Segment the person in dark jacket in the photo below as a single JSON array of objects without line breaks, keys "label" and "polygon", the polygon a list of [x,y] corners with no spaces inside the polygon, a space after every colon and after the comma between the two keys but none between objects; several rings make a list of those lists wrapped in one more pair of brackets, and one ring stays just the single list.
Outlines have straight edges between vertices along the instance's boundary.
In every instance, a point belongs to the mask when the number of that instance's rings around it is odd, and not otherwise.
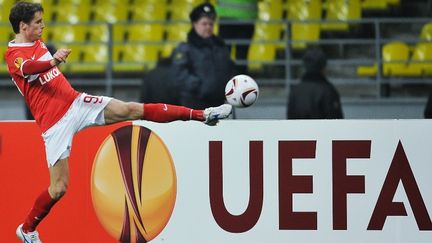
[{"label": "person in dark jacket", "polygon": [[291,87],[291,89],[288,100],[287,119],[343,119],[343,113],[339,94],[335,87],[327,80],[324,73],[327,61],[324,53],[318,49],[313,49],[306,51],[306,52],[303,58],[303,63],[306,71],[302,77],[300,83]]},{"label": "person in dark jacket", "polygon": [[180,88],[180,100],[182,105],[187,105],[192,108],[197,109],[204,107],[219,105],[223,104],[225,101],[224,89],[227,82],[234,74],[234,64],[230,57],[230,52],[224,41],[213,33],[213,27],[216,16],[215,8],[210,3],[205,3],[194,8],[190,14],[190,19],[192,23],[192,28],[188,34],[187,43],[181,43],[174,51],[172,56],[174,73]]},{"label": "person in dark jacket", "polygon": [[432,92],[431,92],[428,97],[424,111],[424,118],[428,119],[432,119]]},{"label": "person in dark jacket", "polygon": [[143,77],[140,95],[140,102],[145,103],[165,103],[175,105],[180,105],[179,97],[178,86],[175,80],[173,71],[172,66],[172,62],[170,58],[160,58],[155,68],[145,73]]}]

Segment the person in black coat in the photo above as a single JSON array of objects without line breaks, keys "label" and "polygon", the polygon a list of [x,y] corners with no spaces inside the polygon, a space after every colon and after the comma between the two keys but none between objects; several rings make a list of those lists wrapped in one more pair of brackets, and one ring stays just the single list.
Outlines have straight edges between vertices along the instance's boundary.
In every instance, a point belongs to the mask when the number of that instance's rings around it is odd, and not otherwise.
[{"label": "person in black coat", "polygon": [[225,103],[225,86],[228,81],[234,74],[234,64],[230,57],[229,49],[222,39],[213,34],[213,25],[216,17],[216,13],[214,7],[208,3],[200,5],[193,9],[190,15],[190,19],[192,23],[192,28],[188,34],[186,43],[181,43],[174,51],[172,56],[174,73],[180,89],[180,97],[181,105],[197,109],[214,106],[218,106]]},{"label": "person in black coat", "polygon": [[432,92],[431,92],[428,97],[426,105],[424,111],[424,118],[428,119],[432,119]]},{"label": "person in black coat", "polygon": [[143,77],[140,95],[140,102],[145,103],[165,103],[175,105],[180,105],[178,88],[172,68],[172,62],[170,58],[162,58],[158,60],[157,66],[153,69],[145,73]]},{"label": "person in black coat", "polygon": [[306,71],[302,77],[300,83],[292,86],[288,100],[287,119],[343,119],[343,113],[339,94],[335,87],[328,81],[324,74],[327,60],[324,53],[318,49],[313,49],[306,51],[306,52],[303,58],[303,63]]}]

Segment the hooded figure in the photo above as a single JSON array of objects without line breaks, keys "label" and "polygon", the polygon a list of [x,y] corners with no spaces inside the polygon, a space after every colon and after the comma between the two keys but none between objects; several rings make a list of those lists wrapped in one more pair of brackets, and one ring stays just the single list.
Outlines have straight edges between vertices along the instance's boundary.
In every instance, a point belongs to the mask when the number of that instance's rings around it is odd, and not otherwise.
[{"label": "hooded figure", "polygon": [[287,119],[343,119],[343,114],[339,94],[335,87],[328,81],[324,74],[327,61],[324,53],[318,49],[312,49],[305,52],[303,59],[303,63],[305,70],[300,83],[292,86],[288,100]]},{"label": "hooded figure", "polygon": [[216,16],[215,8],[210,3],[205,3],[194,8],[190,14],[190,18],[192,27],[187,37],[187,41],[182,43],[175,49],[172,56],[174,72],[180,91],[180,97],[181,105],[187,106],[196,109],[212,106],[217,106],[225,103],[224,89],[227,82],[234,74],[234,64],[230,57],[230,52],[223,40],[213,34],[213,27]]}]

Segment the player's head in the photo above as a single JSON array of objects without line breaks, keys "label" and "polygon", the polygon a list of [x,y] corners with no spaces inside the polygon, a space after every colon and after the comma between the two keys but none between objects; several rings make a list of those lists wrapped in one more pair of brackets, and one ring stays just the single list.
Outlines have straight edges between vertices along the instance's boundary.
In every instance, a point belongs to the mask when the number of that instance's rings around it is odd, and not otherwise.
[{"label": "player's head", "polygon": [[38,3],[18,2],[11,8],[9,16],[9,20],[12,26],[13,30],[16,34],[24,34],[29,37],[33,40],[39,39],[42,33],[42,29],[44,28],[44,24],[42,18],[43,11],[43,7]]},{"label": "player's head", "polygon": [[213,34],[213,28],[214,22],[216,18],[216,13],[215,9],[212,5],[208,3],[204,3],[199,5],[193,9],[189,16],[192,23],[194,29],[197,34],[203,38],[208,38],[212,36]]}]

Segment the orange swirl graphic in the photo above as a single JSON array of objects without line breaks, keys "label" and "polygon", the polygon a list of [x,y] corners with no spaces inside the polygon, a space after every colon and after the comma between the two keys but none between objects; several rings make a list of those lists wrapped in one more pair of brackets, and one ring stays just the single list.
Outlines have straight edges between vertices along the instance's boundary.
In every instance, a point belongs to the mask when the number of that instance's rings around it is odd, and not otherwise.
[{"label": "orange swirl graphic", "polygon": [[92,199],[96,215],[107,232],[122,243],[145,243],[155,238],[164,228],[168,222],[174,207],[176,195],[176,178],[174,165],[170,153],[161,139],[149,129],[139,126],[126,126],[113,131],[102,144],[95,158],[92,173]]}]

